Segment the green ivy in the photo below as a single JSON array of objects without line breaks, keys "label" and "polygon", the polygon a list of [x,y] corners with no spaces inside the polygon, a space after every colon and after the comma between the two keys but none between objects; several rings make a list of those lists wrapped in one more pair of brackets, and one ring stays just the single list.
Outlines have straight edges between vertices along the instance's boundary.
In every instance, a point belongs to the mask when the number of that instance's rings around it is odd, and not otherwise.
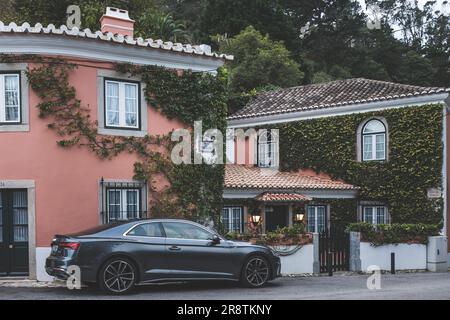
[{"label": "green ivy", "polygon": [[[427,196],[427,189],[442,187],[443,144],[442,139],[442,105],[424,105],[421,106],[395,109],[366,113],[299,121],[276,126],[280,131],[280,161],[283,170],[288,171],[309,168],[330,174],[334,178],[343,180],[361,188],[359,199],[387,202],[394,223],[417,223],[438,224],[442,218],[442,199],[430,200]],[[388,122],[389,138],[389,161],[381,162],[358,162],[356,153],[357,131],[360,124],[371,117],[383,117]],[[356,219],[356,205],[348,204],[348,208],[337,208],[337,218],[344,216]]]},{"label": "green ivy", "polygon": [[[147,181],[151,195],[150,212],[153,217],[182,217],[196,219],[212,216],[217,217],[220,213],[223,189],[224,165],[174,165],[169,158],[172,144],[168,136],[146,136],[142,138],[109,136],[100,135],[97,131],[97,122],[91,120],[89,110],[77,96],[75,87],[70,85],[69,76],[78,66],[62,59],[41,57],[32,55],[0,55],[0,63],[14,63],[21,62],[34,63],[34,67],[26,72],[31,87],[42,101],[37,105],[40,118],[48,120],[48,128],[55,131],[60,138],[57,142],[60,147],[67,148],[78,146],[87,147],[102,159],[110,159],[124,152],[135,153],[141,159],[134,164],[135,179]],[[138,66],[127,64],[116,64],[116,71],[138,74],[146,85],[145,97],[151,108],[157,109],[169,118],[179,120],[187,127],[192,127],[194,121],[202,120],[204,130],[215,128],[225,131],[226,123],[226,82],[220,71],[218,76],[205,73],[195,73],[188,71],[180,73],[175,70],[152,66]],[[171,186],[162,191],[156,189],[154,177],[163,175]]]},{"label": "green ivy", "polygon": [[347,231],[361,232],[361,239],[370,243],[375,246],[378,246],[386,244],[412,243],[427,244],[429,236],[438,236],[442,227],[438,225],[420,224],[402,224],[380,225],[376,226],[366,223],[354,223],[347,226]]}]

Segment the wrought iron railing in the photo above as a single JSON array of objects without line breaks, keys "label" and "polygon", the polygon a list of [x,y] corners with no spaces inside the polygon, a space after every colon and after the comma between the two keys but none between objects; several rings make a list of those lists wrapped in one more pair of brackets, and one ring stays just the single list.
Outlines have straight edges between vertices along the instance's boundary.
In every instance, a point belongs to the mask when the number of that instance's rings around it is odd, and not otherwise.
[{"label": "wrought iron railing", "polygon": [[[131,181],[106,181],[102,178],[100,181],[100,188],[101,206],[100,210],[101,220],[103,224],[114,222],[139,220],[148,218],[147,205],[147,186],[145,182]],[[132,204],[128,203],[124,203],[122,193],[128,191],[136,191],[136,195]],[[121,191],[118,196],[120,199],[113,201],[109,198],[110,193]]]}]

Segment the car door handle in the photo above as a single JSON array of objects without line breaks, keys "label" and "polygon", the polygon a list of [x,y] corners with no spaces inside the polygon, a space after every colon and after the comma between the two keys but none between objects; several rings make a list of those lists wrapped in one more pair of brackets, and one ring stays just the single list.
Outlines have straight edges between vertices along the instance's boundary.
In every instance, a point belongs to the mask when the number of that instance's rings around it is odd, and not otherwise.
[{"label": "car door handle", "polygon": [[176,246],[173,246],[169,247],[169,250],[172,251],[179,251],[182,249],[180,247]]}]

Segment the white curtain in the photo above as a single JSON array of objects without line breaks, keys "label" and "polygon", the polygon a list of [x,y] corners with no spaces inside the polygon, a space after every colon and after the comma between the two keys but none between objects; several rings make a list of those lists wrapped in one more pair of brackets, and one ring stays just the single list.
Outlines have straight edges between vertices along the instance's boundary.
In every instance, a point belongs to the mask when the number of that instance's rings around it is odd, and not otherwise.
[{"label": "white curtain", "polygon": [[19,77],[16,75],[9,75],[5,77],[5,121],[19,121]]},{"label": "white curtain", "polygon": [[117,83],[107,82],[106,85],[106,97],[107,101],[106,105],[107,117],[107,125],[113,125],[118,126],[119,124],[119,84]]},{"label": "white curtain", "polygon": [[125,87],[125,113],[126,125],[129,126],[133,126],[133,127],[137,126],[137,87],[136,85],[132,85],[126,84]]}]

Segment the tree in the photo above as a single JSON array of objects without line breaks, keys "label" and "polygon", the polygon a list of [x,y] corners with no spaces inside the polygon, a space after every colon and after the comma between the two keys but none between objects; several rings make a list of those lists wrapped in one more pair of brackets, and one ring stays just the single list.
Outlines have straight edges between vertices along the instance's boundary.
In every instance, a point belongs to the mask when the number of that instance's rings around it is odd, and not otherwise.
[{"label": "tree", "polygon": [[269,0],[207,0],[202,13],[200,22],[201,34],[204,40],[208,39],[209,35],[222,34],[226,34],[230,37],[236,36],[243,30],[251,25],[264,34],[269,34],[273,40],[282,40],[289,48],[295,39],[296,40],[298,34],[290,16],[288,15],[279,1]]},{"label": "tree", "polygon": [[136,36],[140,35],[144,37],[150,36],[154,38],[161,39],[167,41],[171,41],[175,42],[182,41],[189,42],[190,38],[189,34],[186,30],[186,26],[182,23],[174,20],[174,19],[170,14],[166,14],[162,12],[148,12],[138,18],[139,26],[135,33]]},{"label": "tree", "polygon": [[302,83],[303,75],[299,65],[291,58],[290,53],[286,48],[283,43],[270,40],[269,36],[264,36],[252,26],[249,26],[238,35],[230,40],[222,42],[221,51],[226,52],[235,56],[235,61],[228,64],[229,72],[230,86],[231,92],[246,92],[266,86],[271,85],[278,86],[283,88],[298,85]]}]

